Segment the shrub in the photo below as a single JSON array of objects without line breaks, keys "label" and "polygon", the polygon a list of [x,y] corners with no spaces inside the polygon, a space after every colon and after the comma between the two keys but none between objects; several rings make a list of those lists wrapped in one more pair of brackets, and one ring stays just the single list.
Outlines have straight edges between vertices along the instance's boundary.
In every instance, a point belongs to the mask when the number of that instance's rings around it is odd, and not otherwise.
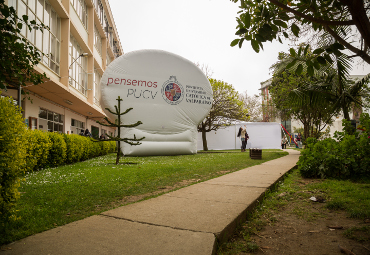
[{"label": "shrub", "polygon": [[47,133],[52,143],[52,145],[49,151],[48,159],[48,163],[49,167],[53,167],[63,165],[65,162],[66,158],[66,154],[67,148],[66,143],[63,138],[63,135],[57,133],[49,132]]},{"label": "shrub", "polygon": [[42,169],[48,165],[48,159],[49,151],[52,145],[51,141],[47,133],[43,131],[39,130],[29,130],[29,128],[26,132],[27,147],[27,152],[26,163],[27,161],[26,171],[31,172],[35,170]]},{"label": "shrub", "polygon": [[360,120],[364,131],[359,131],[353,132],[353,129],[348,121],[343,120],[344,132],[338,132],[333,136],[336,140],[329,138],[319,141],[313,138],[307,139],[306,146],[297,164],[303,177],[310,178],[315,178],[319,177],[324,178],[331,178],[344,179],[351,178],[356,179],[366,177],[370,177],[370,159],[368,155],[370,155],[370,140],[368,137],[368,133],[370,130],[370,119],[368,114],[362,114]]},{"label": "shrub", "polygon": [[14,208],[16,200],[19,198],[18,188],[20,185],[21,178],[24,173],[26,153],[26,141],[25,137],[26,127],[19,108],[14,106],[11,99],[4,97],[0,97],[0,229],[3,228],[5,223],[12,219],[16,219]]}]

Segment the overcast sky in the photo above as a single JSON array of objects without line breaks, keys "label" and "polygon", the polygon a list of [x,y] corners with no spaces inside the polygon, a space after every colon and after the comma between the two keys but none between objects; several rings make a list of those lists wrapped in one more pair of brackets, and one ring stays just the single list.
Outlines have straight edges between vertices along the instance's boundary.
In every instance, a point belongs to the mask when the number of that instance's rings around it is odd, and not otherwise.
[{"label": "overcast sky", "polygon": [[[110,5],[123,49],[125,53],[136,50],[145,49],[161,49],[179,55],[193,62],[207,65],[209,69],[213,71],[213,78],[232,84],[236,90],[242,93],[247,91],[249,95],[259,94],[260,83],[270,78],[270,66],[277,61],[278,51],[288,52],[289,47],[288,41],[283,44],[276,42],[264,44],[264,50],[259,53],[254,52],[249,42],[245,42],[240,50],[238,46],[230,47],[231,41],[237,38],[235,35],[236,17],[239,10],[238,5],[227,0],[126,0],[109,0]],[[364,74],[370,71],[369,65],[357,67],[351,74]]]}]

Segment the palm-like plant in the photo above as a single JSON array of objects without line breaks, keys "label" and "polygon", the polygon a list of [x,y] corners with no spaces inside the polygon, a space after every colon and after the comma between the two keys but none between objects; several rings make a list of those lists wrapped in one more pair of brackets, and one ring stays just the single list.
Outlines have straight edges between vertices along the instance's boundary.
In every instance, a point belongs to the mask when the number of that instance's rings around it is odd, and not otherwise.
[{"label": "palm-like plant", "polygon": [[[323,54],[322,50],[311,53],[308,46],[304,47],[300,46],[298,53],[291,49],[290,54],[285,54],[285,58],[273,67],[276,74],[285,70],[295,71],[296,75],[305,72],[312,76],[317,76],[322,78],[314,82],[298,88],[291,92],[290,98],[301,106],[306,103],[308,97],[311,104],[320,104],[323,100],[331,103],[333,112],[340,110],[342,111],[345,119],[350,120],[349,113],[351,106],[364,106],[361,99],[365,94],[365,90],[370,78],[370,73],[357,82],[350,81],[349,72],[352,66],[352,61],[347,55],[343,54],[338,50],[333,50],[332,46]],[[321,68],[312,67],[320,62]]]}]

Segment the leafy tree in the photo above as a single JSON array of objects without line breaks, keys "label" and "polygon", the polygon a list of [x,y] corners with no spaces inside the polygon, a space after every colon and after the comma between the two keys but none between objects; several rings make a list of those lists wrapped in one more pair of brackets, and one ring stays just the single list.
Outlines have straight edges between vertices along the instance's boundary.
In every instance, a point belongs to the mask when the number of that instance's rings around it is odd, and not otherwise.
[{"label": "leafy tree", "polygon": [[258,122],[262,121],[262,106],[260,98],[258,95],[249,96],[246,90],[244,93],[244,94],[239,95],[239,100],[243,101],[244,105],[244,108],[248,110],[249,120],[249,121],[254,122]]},{"label": "leafy tree", "polygon": [[[295,49],[290,49],[290,54],[284,53],[280,54],[280,61],[273,66],[275,73],[279,73],[285,70],[294,71],[296,75],[300,75],[306,73],[314,78],[304,86],[298,87],[291,96],[291,100],[303,107],[306,102],[302,99],[306,97],[310,98],[312,106],[317,106],[324,101],[331,104],[330,109],[335,113],[342,110],[345,119],[350,120],[349,111],[353,106],[360,107],[364,105],[362,98],[368,98],[368,89],[367,85],[370,79],[370,74],[358,81],[354,82],[350,79],[349,72],[351,69],[351,60],[347,55],[340,53],[333,53],[331,58],[327,58],[331,61],[330,65],[326,65],[320,68],[314,69],[312,62],[312,56],[316,56],[315,51],[311,52],[309,46],[301,45],[296,53]],[[323,56],[330,56],[327,53]],[[316,59],[324,58],[320,56]]]},{"label": "leafy tree", "polygon": [[299,104],[294,99],[294,90],[304,89],[320,79],[319,77],[312,77],[306,74],[296,75],[297,74],[286,71],[274,76],[270,90],[271,95],[274,106],[280,111],[282,117],[286,119],[289,118],[295,118],[302,122],[304,129],[303,133],[305,138],[310,137],[319,137],[321,131],[325,129],[327,125],[333,122],[332,117],[338,113],[338,111],[332,111],[331,102],[324,100],[319,102],[313,103],[314,98],[309,95],[301,95]]},{"label": "leafy tree", "polygon": [[[250,41],[254,51],[259,52],[263,47],[263,42],[277,40],[282,43],[282,37],[294,39],[302,36],[301,28],[308,27],[312,30],[311,37],[315,37],[318,33],[324,36],[319,38],[319,42],[327,41],[321,44],[317,52],[329,51],[328,53],[336,53],[345,48],[354,53],[354,56],[360,57],[370,65],[370,2],[362,0],[299,0],[295,1],[277,0],[240,0],[240,11],[237,20],[238,23],[236,35],[240,37],[232,41],[231,46],[239,45],[240,48],[245,40]],[[325,61],[329,59],[319,59],[315,58],[314,64],[314,68],[318,68],[317,63]],[[233,2],[239,2],[239,0],[230,0]]]},{"label": "leafy tree", "polygon": [[30,30],[34,29],[43,31],[43,30],[48,28],[42,24],[36,24],[36,20],[29,21],[27,15],[23,15],[22,18],[18,17],[13,7],[9,7],[5,5],[4,0],[0,0],[0,17],[1,15],[0,24],[0,49],[1,47],[0,56],[0,89],[6,89],[9,85],[16,88],[19,88],[26,85],[26,83],[31,83],[35,85],[42,83],[44,78],[47,78],[45,73],[41,74],[35,72],[33,67],[39,63],[43,54],[23,37],[21,35],[22,27]]},{"label": "leafy tree", "polygon": [[120,163],[119,162],[120,157],[121,153],[121,142],[124,142],[131,145],[141,145],[140,141],[144,139],[146,137],[144,137],[137,139],[135,135],[134,134],[134,138],[121,138],[121,129],[122,127],[126,128],[130,128],[135,127],[142,124],[142,123],[143,122],[139,121],[134,124],[124,125],[121,120],[121,116],[126,114],[132,110],[134,108],[128,108],[125,112],[121,112],[121,108],[120,104],[123,99],[121,99],[119,95],[117,99],[118,103],[118,108],[115,104],[115,111],[113,111],[108,108],[105,109],[109,111],[109,112],[117,116],[116,123],[111,122],[106,116],[104,119],[107,123],[105,123],[98,121],[96,122],[104,126],[114,127],[118,129],[117,135],[116,137],[106,134],[109,138],[101,141],[117,141],[118,143],[117,151],[116,164]]},{"label": "leafy tree", "polygon": [[213,102],[212,107],[208,115],[198,126],[198,132],[202,132],[203,150],[208,151],[206,136],[206,132],[214,131],[227,126],[231,124],[234,120],[246,120],[246,116],[248,112],[244,106],[243,101],[239,100],[239,95],[237,91],[233,87],[233,86],[223,81],[217,80],[212,78],[208,78],[212,87],[213,93]]}]

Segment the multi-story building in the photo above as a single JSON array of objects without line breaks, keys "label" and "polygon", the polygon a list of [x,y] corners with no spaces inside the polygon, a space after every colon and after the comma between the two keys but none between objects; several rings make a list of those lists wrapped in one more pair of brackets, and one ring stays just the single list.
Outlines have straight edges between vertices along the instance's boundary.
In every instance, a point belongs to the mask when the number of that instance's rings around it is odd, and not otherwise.
[{"label": "multi-story building", "polygon": [[[123,54],[121,45],[108,0],[5,0],[6,5],[15,7],[18,16],[27,15],[29,19],[46,25],[51,29],[42,33],[38,30],[30,31],[24,28],[20,34],[45,54],[41,62],[34,68],[36,72],[43,73],[45,72],[48,78],[44,83],[37,85],[29,85],[21,89],[29,93],[30,100],[26,99],[22,100],[23,115],[27,124],[30,129],[38,129],[51,132],[72,133],[77,134],[83,129],[89,129],[95,138],[104,133],[113,134],[114,129],[99,125],[96,121],[106,116],[100,105],[100,80],[106,67],[116,58]],[[18,92],[9,86],[7,91],[2,91],[1,96],[10,96],[19,101]]]}]

